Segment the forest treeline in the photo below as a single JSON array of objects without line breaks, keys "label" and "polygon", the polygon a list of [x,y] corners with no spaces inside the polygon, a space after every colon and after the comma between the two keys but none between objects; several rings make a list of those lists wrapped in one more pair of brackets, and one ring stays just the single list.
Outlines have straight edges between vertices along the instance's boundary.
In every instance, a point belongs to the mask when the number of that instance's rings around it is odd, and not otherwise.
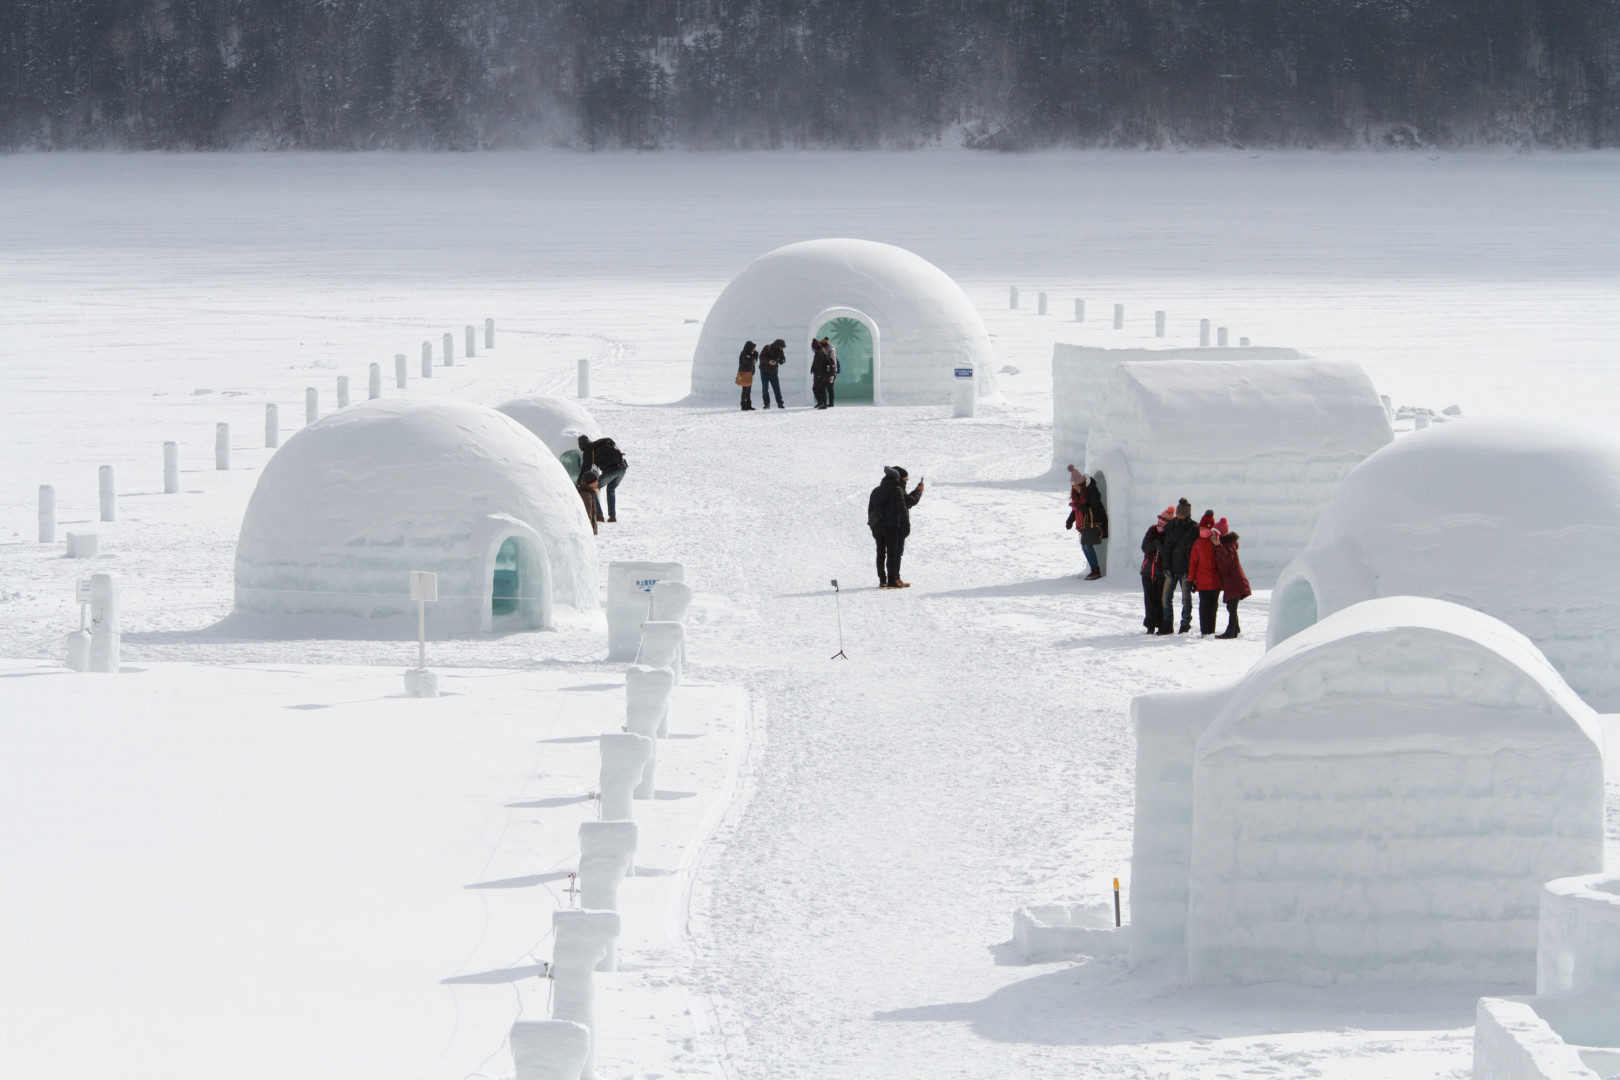
[{"label": "forest treeline", "polygon": [[945,143],[1005,149],[1049,147],[1521,145],[1579,147],[1620,146],[1620,0],[0,0],[0,148],[469,148],[546,145],[649,148],[868,147]]}]

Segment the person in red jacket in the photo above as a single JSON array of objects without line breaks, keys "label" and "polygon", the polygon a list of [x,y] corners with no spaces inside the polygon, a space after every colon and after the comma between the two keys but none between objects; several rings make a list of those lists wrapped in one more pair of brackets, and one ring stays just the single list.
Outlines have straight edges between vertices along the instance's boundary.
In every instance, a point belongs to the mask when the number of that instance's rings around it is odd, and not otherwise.
[{"label": "person in red jacket", "polygon": [[1253,593],[1239,558],[1239,535],[1228,531],[1226,521],[1223,517],[1215,526],[1211,534],[1215,561],[1224,594],[1224,601],[1228,614],[1228,626],[1218,637],[1225,639],[1237,638],[1240,632],[1237,610],[1238,603]]},{"label": "person in red jacket", "polygon": [[1221,583],[1214,555],[1214,545],[1210,538],[1215,522],[1213,510],[1206,510],[1199,520],[1199,537],[1193,543],[1188,566],[1188,579],[1199,594],[1200,637],[1206,637],[1215,634]]}]

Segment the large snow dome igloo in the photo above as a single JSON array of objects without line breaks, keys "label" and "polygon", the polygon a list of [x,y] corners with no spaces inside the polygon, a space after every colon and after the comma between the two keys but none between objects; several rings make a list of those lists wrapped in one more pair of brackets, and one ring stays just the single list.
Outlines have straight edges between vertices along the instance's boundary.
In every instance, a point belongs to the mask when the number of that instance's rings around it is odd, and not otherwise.
[{"label": "large snow dome igloo", "polygon": [[1353,471],[1322,511],[1305,549],[1280,575],[1272,600],[1267,640],[1272,647],[1332,612],[1373,597],[1405,594],[1444,598],[1496,616],[1533,640],[1576,692],[1601,712],[1620,710],[1620,508],[1620,436],[1574,423],[1502,418],[1468,418],[1412,433],[1373,455]]},{"label": "large snow dome igloo", "polygon": [[1137,965],[1186,949],[1188,976],[1198,983],[1382,981],[1532,983],[1537,973],[1538,908],[1544,881],[1602,870],[1605,838],[1602,734],[1596,713],[1579,699],[1527,638],[1486,614],[1431,598],[1398,597],[1365,602],[1336,613],[1269,652],[1237,683],[1214,691],[1149,693],[1131,702],[1137,738],[1135,827],[1131,892],[1131,959]]},{"label": "large snow dome igloo", "polygon": [[1097,477],[1110,517],[1110,545],[1119,544],[1131,566],[1139,559],[1138,541],[1164,508],[1186,496],[1196,516],[1209,507],[1241,535],[1242,561],[1255,588],[1268,588],[1288,561],[1305,548],[1320,509],[1355,466],[1394,438],[1386,412],[1365,371],[1355,363],[1279,359],[1263,361],[1125,361],[1116,365],[1087,437],[1084,470]]},{"label": "large snow dome igloo", "polygon": [[415,605],[408,597],[408,572],[418,570],[437,572],[439,600],[428,607],[428,630],[433,637],[551,627],[554,607],[580,612],[597,611],[597,556],[585,510],[562,465],[539,440],[509,417],[485,406],[443,401],[377,400],[330,414],[293,435],[269,460],[247,506],[236,551],[236,620],[265,620],[270,628],[336,636],[415,636]]},{"label": "large snow dome igloo", "polygon": [[883,405],[943,404],[952,400],[955,369],[971,366],[980,398],[994,394],[993,352],[981,317],[957,284],[937,267],[912,252],[891,245],[856,239],[821,239],[783,246],[756,259],[723,290],[704,321],[692,365],[692,395],[701,400],[733,399],[739,351],[749,339],[761,347],[779,338],[785,341],[787,360],[781,372],[782,387],[793,405],[810,401],[810,339],[829,336],[837,350],[841,371],[836,384],[837,404],[868,402]]}]

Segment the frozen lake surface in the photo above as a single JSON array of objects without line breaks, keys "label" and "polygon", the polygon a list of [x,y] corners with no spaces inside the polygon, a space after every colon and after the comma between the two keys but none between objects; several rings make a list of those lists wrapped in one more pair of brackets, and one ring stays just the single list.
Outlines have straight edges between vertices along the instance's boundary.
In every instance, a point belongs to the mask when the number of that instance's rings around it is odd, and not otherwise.
[{"label": "frozen lake surface", "polygon": [[[207,632],[230,608],[235,531],[261,465],[263,404],[279,402],[284,436],[301,424],[304,387],[317,386],[325,410],[341,373],[363,397],[367,364],[409,357],[412,395],[446,394],[485,404],[571,386],[578,357],[595,362],[593,413],[631,459],[618,524],[603,526],[601,560],[678,558],[698,590],[690,659],[703,680],[742,684],[763,707],[736,803],[699,871],[680,981],[707,1003],[689,1056],[616,1057],[614,1077],[710,1072],[735,1077],[1465,1077],[1475,997],[1485,988],[1185,991],[1168,970],[1126,974],[1111,964],[1017,966],[1005,945],[1019,903],[1097,896],[1129,870],[1132,746],[1127,702],[1144,689],[1205,687],[1234,678],[1260,655],[1268,596],[1247,601],[1238,642],[1144,639],[1130,537],[1117,537],[1114,575],[1084,584],[1060,486],[1049,481],[1052,342],[1151,344],[1153,310],[1170,312],[1170,344],[1194,344],[1201,316],[1259,342],[1362,363],[1396,404],[1587,418],[1613,428],[1620,389],[1620,154],[973,154],[57,155],[0,158],[0,311],[0,657],[51,659],[76,616],[70,582],[86,568],[33,543],[36,485],[56,484],[63,529],[98,531],[107,568],[124,574],[124,663],[404,665],[414,650],[388,642],[236,640]],[[840,234],[896,243],[930,259],[962,283],[993,333],[1005,401],[964,422],[940,408],[757,412],[681,407],[700,321],[725,282],[759,253],[795,240]],[[613,683],[598,630],[468,640],[435,647],[438,663],[565,675],[560,685]],[[219,995],[142,1051],[146,1074],[218,1076],[217,1059],[194,1053],[247,1006],[290,1045],[304,1037],[298,1011]],[[887,463],[928,479],[906,554],[906,593],[876,592],[863,500]],[[84,1076],[50,1049],[74,1037],[84,1018],[50,1013],[0,1050],[0,1072]],[[494,316],[498,348],[420,381],[420,343]],[[357,1062],[386,1029],[364,1022],[307,1036],[328,1062]],[[72,930],[66,913],[1,982],[14,1000]],[[97,465],[117,467],[121,521],[94,524]],[[160,496],[162,441],[181,443],[182,494]],[[423,1049],[397,1067],[430,1078],[473,1075]],[[233,469],[211,469],[215,423],[233,424]],[[848,662],[837,661],[830,578],[840,578]],[[62,813],[48,819],[69,852],[93,825]],[[317,799],[349,800],[342,776],[324,776]],[[415,955],[400,980],[450,973]],[[498,724],[487,748],[499,758],[512,734]],[[0,718],[0,752],[23,734]],[[1126,329],[1108,328],[1113,303],[1126,305]],[[500,1052],[480,1075],[511,1075]],[[1611,850],[1620,829],[1611,779]]]}]

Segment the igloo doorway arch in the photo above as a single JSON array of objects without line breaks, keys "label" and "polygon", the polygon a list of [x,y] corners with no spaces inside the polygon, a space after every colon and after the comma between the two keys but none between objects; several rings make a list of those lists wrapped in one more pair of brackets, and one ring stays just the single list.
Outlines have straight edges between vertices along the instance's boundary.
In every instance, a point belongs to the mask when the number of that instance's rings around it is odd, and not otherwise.
[{"label": "igloo doorway arch", "polygon": [[[806,348],[810,350],[810,341],[825,337],[829,338],[837,352],[840,370],[835,383],[835,402],[839,404],[856,403],[883,404],[881,393],[881,336],[877,323],[865,313],[855,308],[839,306],[826,309],[811,320]],[[813,388],[813,378],[807,370],[805,388],[808,394]]]},{"label": "igloo doorway arch", "polygon": [[554,628],[549,564],[539,537],[531,528],[509,517],[493,516],[490,524],[492,530],[486,544],[488,571],[483,577],[489,598],[482,603],[483,617],[481,631],[487,633]]}]

